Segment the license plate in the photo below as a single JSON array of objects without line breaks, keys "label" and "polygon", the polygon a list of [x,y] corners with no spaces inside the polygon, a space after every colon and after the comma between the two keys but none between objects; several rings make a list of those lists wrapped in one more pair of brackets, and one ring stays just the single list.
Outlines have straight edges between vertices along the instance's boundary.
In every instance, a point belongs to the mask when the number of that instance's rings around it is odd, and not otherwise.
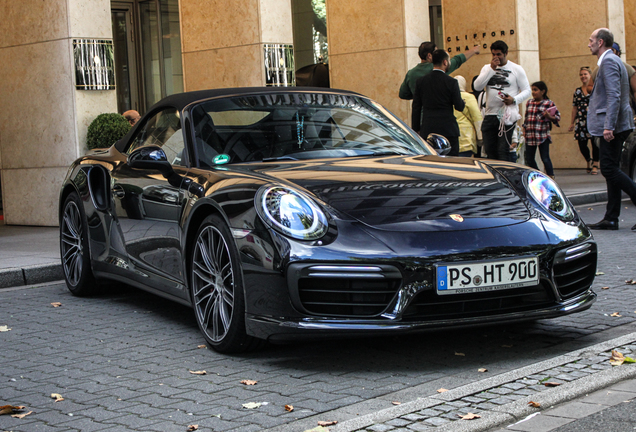
[{"label": "license plate", "polygon": [[502,260],[480,261],[471,262],[445,263],[437,264],[437,292],[441,295],[482,292],[509,289],[537,285],[539,281],[538,257],[524,257]]}]

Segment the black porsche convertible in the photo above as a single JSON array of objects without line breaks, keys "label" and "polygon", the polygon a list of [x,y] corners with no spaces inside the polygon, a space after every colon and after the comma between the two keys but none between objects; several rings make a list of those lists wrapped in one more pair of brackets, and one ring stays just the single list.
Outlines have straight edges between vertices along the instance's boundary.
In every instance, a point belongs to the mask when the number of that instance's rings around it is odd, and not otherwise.
[{"label": "black porsche convertible", "polygon": [[92,152],[71,164],[60,193],[60,245],[66,282],[73,295],[93,294],[100,279],[117,280],[191,306],[206,341],[219,352],[235,352],[258,347],[266,340],[405,332],[441,327],[527,320],[555,317],[588,309],[597,297],[590,288],[596,272],[597,248],[591,234],[556,183],[538,171],[507,162],[442,156],[449,146],[443,137],[431,136],[425,141],[375,101],[355,93],[317,88],[246,88],[199,91],[169,96],[153,106],[125,137],[108,149]]}]

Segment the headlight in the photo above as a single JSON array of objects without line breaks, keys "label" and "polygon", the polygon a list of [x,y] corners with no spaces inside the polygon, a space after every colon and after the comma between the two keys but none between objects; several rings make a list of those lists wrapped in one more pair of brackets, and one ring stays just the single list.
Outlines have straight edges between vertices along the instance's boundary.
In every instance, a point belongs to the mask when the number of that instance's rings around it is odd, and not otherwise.
[{"label": "headlight", "polygon": [[529,172],[525,177],[527,189],[536,201],[553,215],[561,219],[568,221],[574,217],[573,211],[569,203],[557,185],[553,180],[541,173],[537,172]]},{"label": "headlight", "polygon": [[306,240],[316,240],[324,236],[328,229],[328,220],[324,213],[310,198],[299,192],[285,186],[273,185],[268,185],[260,188],[257,193],[255,199],[256,208],[259,215],[268,226],[284,235],[297,239]]}]

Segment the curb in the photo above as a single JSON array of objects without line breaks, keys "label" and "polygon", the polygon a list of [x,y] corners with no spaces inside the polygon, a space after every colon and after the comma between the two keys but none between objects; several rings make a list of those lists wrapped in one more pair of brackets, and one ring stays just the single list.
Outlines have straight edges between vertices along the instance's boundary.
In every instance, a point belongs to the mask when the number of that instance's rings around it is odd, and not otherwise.
[{"label": "curb", "polygon": [[[265,432],[297,432],[315,428],[317,420],[329,420],[342,419],[335,425],[329,427],[330,432],[352,432],[378,425],[388,421],[432,407],[458,400],[550,369],[580,360],[595,354],[604,353],[611,349],[636,342],[636,332],[622,336],[536,363],[478,381],[457,387],[442,393],[427,396],[387,408],[382,408],[392,396],[388,394],[350,406],[318,414],[262,431]],[[458,420],[439,426],[428,426],[427,430],[438,432],[480,432],[520,420],[528,415],[606,387],[623,380],[636,377],[636,365],[625,364],[588,375],[586,379],[579,379],[564,383],[558,387],[547,388],[541,392],[530,395],[486,411],[480,410],[481,418],[469,421]],[[533,408],[527,404],[531,400],[540,403],[543,408]],[[366,411],[371,413],[358,416],[356,412]]]},{"label": "curb", "polygon": [[0,289],[5,288],[9,288],[18,286],[31,285],[40,283],[56,281],[65,279],[61,263],[46,264],[27,266],[20,268],[12,268],[0,269]]},{"label": "curb", "polygon": [[[617,347],[636,342],[636,332],[626,335],[508,372],[477,382],[465,385],[440,394],[427,397],[382,410],[375,413],[344,421],[331,428],[332,432],[352,432],[442,403],[454,401],[517,379],[581,359],[592,353],[602,353]],[[577,398],[586,394],[609,386],[620,381],[636,377],[636,365],[626,365],[600,371],[584,379],[578,379],[544,391],[483,412],[480,419],[469,421],[455,421],[430,429],[441,432],[479,432],[519,420],[528,415],[543,410],[527,405],[531,401],[538,402],[546,408]]]}]

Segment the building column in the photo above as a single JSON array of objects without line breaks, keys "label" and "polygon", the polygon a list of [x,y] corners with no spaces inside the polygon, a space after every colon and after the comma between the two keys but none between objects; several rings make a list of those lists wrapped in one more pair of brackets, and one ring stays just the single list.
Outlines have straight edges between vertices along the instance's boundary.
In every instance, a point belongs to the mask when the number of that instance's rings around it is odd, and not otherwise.
[{"label": "building column", "polygon": [[631,65],[636,65],[636,0],[624,0],[623,10],[625,11],[624,19],[625,31],[625,44],[621,45],[623,48],[623,53],[625,54],[626,62]]},{"label": "building column", "polygon": [[266,85],[264,50],[265,44],[293,44],[291,0],[234,0],[230,2],[226,0],[180,0],[180,15],[185,87],[186,91],[214,88],[261,86]]},{"label": "building column", "polygon": [[442,0],[442,11],[444,19],[444,33],[446,48],[451,56],[467,50],[475,45],[481,45],[481,54],[472,58],[453,74],[453,76],[461,75],[465,78],[468,86],[472,83],[472,79],[479,74],[483,66],[491,62],[490,45],[497,40],[503,40],[509,47],[508,59],[522,66],[531,81],[539,78],[539,73],[536,0],[517,0],[513,3],[506,0],[496,0],[488,2],[466,2],[462,0]]},{"label": "building column", "polygon": [[101,112],[116,112],[116,91],[83,91],[75,89],[75,70],[73,56],[73,38],[112,39],[110,0],[50,0],[42,2],[10,2],[10,7],[2,8],[5,13],[0,29],[0,96],[2,131],[0,135],[0,162],[2,181],[2,195],[5,223],[14,225],[58,226],[58,199],[61,183],[71,162],[85,152],[85,138],[88,125]]},{"label": "building column", "polygon": [[[607,27],[612,31],[617,41],[625,41],[625,22],[621,13],[623,6],[623,0],[608,0],[603,6],[591,0],[579,0],[575,2],[552,2],[548,0],[537,0],[539,30],[541,78],[548,86],[550,99],[554,101],[561,114],[561,128],[553,127],[551,134],[553,142],[550,148],[551,159],[555,168],[577,168],[582,170],[586,167],[586,163],[578,148],[577,141],[573,139],[573,132],[568,131],[571,119],[573,93],[581,84],[579,77],[579,68],[588,65],[593,71],[596,67],[597,58],[591,54],[588,45],[590,34],[597,28]],[[586,25],[582,26],[578,19],[584,11],[593,11],[593,14],[586,14]],[[573,17],[566,20],[562,17]],[[569,35],[565,39],[562,35]]]},{"label": "building column", "polygon": [[329,64],[331,87],[355,91],[364,94],[381,103],[394,113],[409,123],[411,102],[401,100],[398,96],[399,88],[407,71],[419,63],[418,48],[421,43],[430,39],[430,30],[428,8],[428,2],[419,0],[370,0],[363,2],[355,2],[348,0],[327,0],[327,26],[329,46]]}]

